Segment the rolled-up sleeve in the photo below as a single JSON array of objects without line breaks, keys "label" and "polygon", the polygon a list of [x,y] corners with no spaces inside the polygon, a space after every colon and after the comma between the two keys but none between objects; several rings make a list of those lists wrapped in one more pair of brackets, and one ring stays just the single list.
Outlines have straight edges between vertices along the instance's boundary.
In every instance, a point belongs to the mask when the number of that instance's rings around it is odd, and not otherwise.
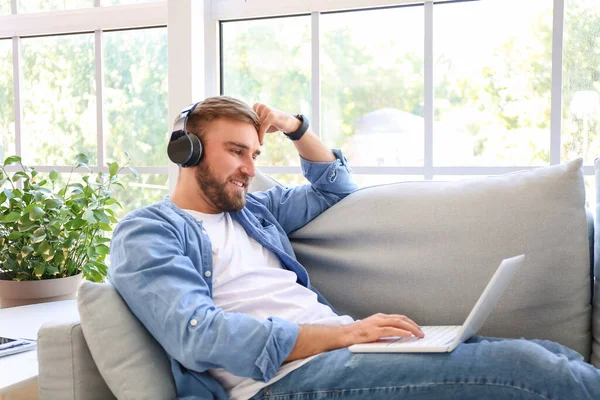
[{"label": "rolled-up sleeve", "polygon": [[292,351],[298,337],[298,324],[274,317],[263,321],[242,313],[227,313],[215,306],[210,295],[209,286],[202,274],[200,265],[195,265],[189,257],[184,254],[186,233],[166,221],[139,213],[122,220],[115,229],[111,244],[111,267],[109,271],[110,280],[135,315],[172,358],[188,369],[201,372],[211,368],[223,368],[233,374],[261,381],[269,381]]},{"label": "rolled-up sleeve", "polygon": [[333,162],[312,162],[301,158],[301,167],[304,175],[310,184],[290,188],[280,186],[276,186],[266,191],[252,193],[248,195],[262,204],[273,214],[286,233],[299,229],[320,214],[353,192],[358,188],[352,177],[352,172],[347,160],[339,149],[331,149],[336,158]]}]

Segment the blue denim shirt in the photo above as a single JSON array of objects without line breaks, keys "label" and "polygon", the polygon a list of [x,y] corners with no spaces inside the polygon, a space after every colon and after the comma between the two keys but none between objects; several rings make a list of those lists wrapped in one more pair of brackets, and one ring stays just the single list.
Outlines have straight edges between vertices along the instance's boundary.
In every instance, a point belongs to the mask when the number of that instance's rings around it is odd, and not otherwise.
[{"label": "blue denim shirt", "polygon": [[[213,266],[211,242],[201,223],[166,198],[163,201],[131,212],[117,224],[111,242],[109,279],[133,312],[168,354],[179,398],[228,399],[225,389],[205,371],[214,368],[223,368],[233,374],[265,382],[271,379],[297,343],[298,324],[276,317],[260,320],[242,313],[228,313],[216,307],[212,300],[212,270]],[[249,236],[277,255],[283,267],[296,273],[298,283],[316,292],[320,302],[330,305],[310,283],[307,272],[297,260],[287,235],[303,226],[356,189],[346,159],[339,150],[333,150],[337,160],[330,162],[311,162],[301,159],[303,174],[311,184],[292,188],[275,187],[266,191],[248,194],[245,207],[239,212],[231,213],[232,218],[240,223]]]}]

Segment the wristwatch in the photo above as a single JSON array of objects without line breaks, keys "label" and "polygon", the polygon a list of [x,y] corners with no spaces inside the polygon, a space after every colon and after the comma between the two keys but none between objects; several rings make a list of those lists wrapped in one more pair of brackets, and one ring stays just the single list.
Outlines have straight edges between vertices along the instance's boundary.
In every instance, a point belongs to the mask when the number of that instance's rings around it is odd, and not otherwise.
[{"label": "wristwatch", "polygon": [[307,117],[302,114],[297,114],[295,115],[294,115],[297,119],[301,121],[301,125],[296,131],[292,132],[283,132],[290,140],[295,141],[299,140],[305,133],[308,130],[309,126],[309,121]]}]

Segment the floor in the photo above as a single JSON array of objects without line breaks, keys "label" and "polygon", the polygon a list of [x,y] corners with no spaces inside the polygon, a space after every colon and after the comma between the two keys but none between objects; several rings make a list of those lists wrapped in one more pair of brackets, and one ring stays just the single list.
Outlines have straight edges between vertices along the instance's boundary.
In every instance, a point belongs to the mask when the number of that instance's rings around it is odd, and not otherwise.
[{"label": "floor", "polygon": [[9,394],[0,395],[0,400],[39,400],[38,386],[36,382],[32,384],[10,392]]}]

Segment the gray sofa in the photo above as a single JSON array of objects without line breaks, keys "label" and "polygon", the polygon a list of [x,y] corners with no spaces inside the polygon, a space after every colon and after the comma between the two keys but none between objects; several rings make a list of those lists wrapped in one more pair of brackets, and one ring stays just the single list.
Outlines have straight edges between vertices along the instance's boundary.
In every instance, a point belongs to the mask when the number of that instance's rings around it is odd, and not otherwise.
[{"label": "gray sofa", "polygon": [[[457,325],[462,323],[501,260],[520,253],[526,253],[525,263],[501,299],[479,334],[500,337],[549,339],[566,345],[582,354],[586,360],[600,368],[600,288],[596,285],[594,298],[594,275],[599,263],[600,235],[584,205],[585,198],[581,159],[566,164],[506,175],[449,182],[405,182],[360,189],[290,236],[297,256],[309,271],[313,283],[339,311],[360,318],[378,312],[406,314],[421,325],[440,324]],[[111,285],[85,282],[80,288],[78,299],[80,322],[43,325],[39,333],[39,385],[41,399],[174,399],[176,395],[166,354],[133,316]],[[255,179],[252,190],[264,190],[276,183],[263,175]],[[600,180],[600,163],[596,160],[596,183]]]}]

